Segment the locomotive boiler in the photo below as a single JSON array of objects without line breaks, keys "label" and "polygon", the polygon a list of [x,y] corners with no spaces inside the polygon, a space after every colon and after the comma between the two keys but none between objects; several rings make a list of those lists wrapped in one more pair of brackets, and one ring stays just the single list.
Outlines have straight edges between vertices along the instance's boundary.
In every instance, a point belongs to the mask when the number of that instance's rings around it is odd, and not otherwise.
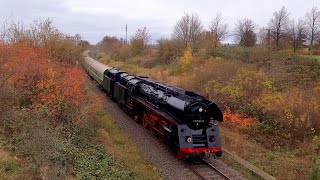
[{"label": "locomotive boiler", "polygon": [[215,103],[208,101],[204,97],[194,93],[194,92],[183,90],[183,89],[168,85],[160,82],[156,82],[151,80],[146,79],[141,81],[137,87],[137,95],[153,105],[157,108],[170,114],[176,118],[179,123],[183,123],[187,124],[191,128],[196,130],[198,129],[205,128],[209,126],[210,120],[216,120],[222,122],[223,118],[222,113]]}]

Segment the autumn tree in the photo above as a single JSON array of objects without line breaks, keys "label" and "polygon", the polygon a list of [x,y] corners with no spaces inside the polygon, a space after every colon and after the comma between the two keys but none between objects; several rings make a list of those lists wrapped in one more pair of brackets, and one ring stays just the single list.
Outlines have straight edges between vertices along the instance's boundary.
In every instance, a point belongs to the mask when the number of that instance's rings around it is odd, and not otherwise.
[{"label": "autumn tree", "polygon": [[286,34],[286,29],[288,25],[289,21],[289,14],[286,8],[282,6],[281,10],[274,12],[273,17],[270,21],[269,24],[270,34],[272,38],[275,43],[275,46],[278,50],[280,45],[280,41]]},{"label": "autumn tree", "polygon": [[89,41],[83,40],[81,40],[79,44],[79,45],[82,49],[86,49],[90,48],[91,45],[90,45]]},{"label": "autumn tree", "polygon": [[307,28],[308,34],[308,39],[310,42],[310,44],[309,49],[312,51],[315,41],[320,39],[320,11],[317,7],[313,7],[311,11],[306,14],[306,22],[308,29]]},{"label": "autumn tree", "polygon": [[200,38],[200,42],[199,45],[201,49],[205,49],[206,51],[210,51],[214,49],[215,45],[214,41],[213,40],[213,34],[209,31],[203,31],[201,34]]},{"label": "autumn tree", "polygon": [[147,47],[148,44],[150,40],[150,36],[148,32],[146,27],[142,28],[139,28],[136,32],[133,38],[131,39],[132,53],[135,55],[141,54]]},{"label": "autumn tree", "polygon": [[292,47],[294,51],[295,51],[303,46],[304,39],[306,36],[306,31],[305,24],[302,19],[300,19],[297,21],[292,20],[289,25],[288,34],[289,39]]},{"label": "autumn tree", "polygon": [[173,36],[173,38],[177,40],[182,42],[184,44],[184,48],[186,48],[189,46],[191,46],[191,48],[194,48],[197,44],[199,40],[201,32],[203,31],[203,28],[202,23],[198,15],[196,14],[188,14],[186,13],[176,24],[174,27]]},{"label": "autumn tree", "polygon": [[221,13],[217,13],[215,18],[213,18],[209,27],[209,28],[211,32],[213,37],[214,47],[217,47],[226,37],[228,33],[228,25],[224,22],[224,18],[222,17]]},{"label": "autumn tree", "polygon": [[23,42],[25,43],[27,42],[35,46],[44,46],[48,44],[48,41],[54,37],[56,38],[61,35],[59,31],[54,27],[52,25],[52,20],[48,19],[44,20],[36,20],[28,27],[27,27],[22,23],[19,22],[10,24],[10,25],[6,30],[5,34],[8,42],[13,43]]},{"label": "autumn tree", "polygon": [[160,64],[168,64],[172,62],[173,60],[182,55],[182,52],[184,48],[180,46],[180,45],[177,41],[168,39],[162,39],[158,40],[158,45],[157,58]]},{"label": "autumn tree", "polygon": [[109,55],[111,58],[120,60],[128,58],[131,54],[131,46],[124,41],[121,40],[116,37],[105,36],[96,46],[99,51],[103,52]]},{"label": "autumn tree", "polygon": [[238,21],[234,30],[235,38],[236,43],[237,43],[241,46],[254,46],[257,40],[257,36],[255,32],[256,26],[252,20],[248,19],[241,19],[243,20],[238,20]]}]

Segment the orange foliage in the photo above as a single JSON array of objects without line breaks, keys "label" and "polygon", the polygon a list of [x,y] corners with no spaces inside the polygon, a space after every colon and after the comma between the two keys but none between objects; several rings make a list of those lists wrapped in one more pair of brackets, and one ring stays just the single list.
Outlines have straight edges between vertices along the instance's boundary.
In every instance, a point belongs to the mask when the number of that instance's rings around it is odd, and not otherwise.
[{"label": "orange foliage", "polygon": [[59,116],[61,113],[69,108],[72,109],[79,107],[84,100],[85,96],[84,91],[85,84],[84,80],[85,74],[79,69],[66,64],[56,62],[49,57],[46,48],[31,47],[23,43],[17,43],[15,44],[4,44],[0,45],[0,61],[4,62],[0,70],[2,79],[0,79],[0,84],[5,82],[5,83],[13,85],[21,94],[22,98],[20,104],[38,109],[39,108],[46,107],[49,113]]},{"label": "orange foliage", "polygon": [[233,113],[228,106],[225,106],[225,112],[224,110],[223,114],[225,121],[224,121],[227,126],[233,127],[237,129],[238,128],[244,129],[248,127],[253,125],[253,124],[256,120],[255,118],[249,117],[249,116],[245,114]]}]

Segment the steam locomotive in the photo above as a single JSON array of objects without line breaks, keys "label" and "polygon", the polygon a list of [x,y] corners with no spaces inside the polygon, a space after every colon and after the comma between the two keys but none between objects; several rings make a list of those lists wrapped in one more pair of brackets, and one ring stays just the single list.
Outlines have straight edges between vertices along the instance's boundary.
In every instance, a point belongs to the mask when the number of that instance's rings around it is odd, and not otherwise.
[{"label": "steam locomotive", "polygon": [[137,122],[142,123],[143,127],[149,130],[163,142],[177,151],[178,159],[201,158],[211,156],[215,156],[219,157],[222,156],[220,135],[218,126],[215,121],[223,122],[223,114],[216,104],[195,93],[160,82],[152,80],[147,77],[136,76],[115,68],[113,68],[99,62],[88,56],[88,52],[86,52],[84,66],[86,71],[117,104]]}]

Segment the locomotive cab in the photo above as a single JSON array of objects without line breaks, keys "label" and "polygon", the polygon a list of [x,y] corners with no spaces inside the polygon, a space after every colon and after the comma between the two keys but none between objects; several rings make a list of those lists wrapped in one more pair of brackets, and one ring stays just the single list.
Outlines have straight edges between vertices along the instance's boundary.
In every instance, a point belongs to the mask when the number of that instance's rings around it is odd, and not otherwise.
[{"label": "locomotive cab", "polygon": [[115,100],[121,108],[124,108],[126,104],[127,100],[127,87],[122,83],[124,78],[129,76],[130,75],[124,72],[120,74],[119,81],[117,82],[115,82],[114,87],[114,98]]},{"label": "locomotive cab", "polygon": [[109,70],[108,70],[105,75],[105,79],[103,85],[104,88],[108,93],[111,98],[114,99],[114,87],[115,83],[119,81],[121,76],[120,75],[126,72],[116,69],[117,68],[113,68]]}]

